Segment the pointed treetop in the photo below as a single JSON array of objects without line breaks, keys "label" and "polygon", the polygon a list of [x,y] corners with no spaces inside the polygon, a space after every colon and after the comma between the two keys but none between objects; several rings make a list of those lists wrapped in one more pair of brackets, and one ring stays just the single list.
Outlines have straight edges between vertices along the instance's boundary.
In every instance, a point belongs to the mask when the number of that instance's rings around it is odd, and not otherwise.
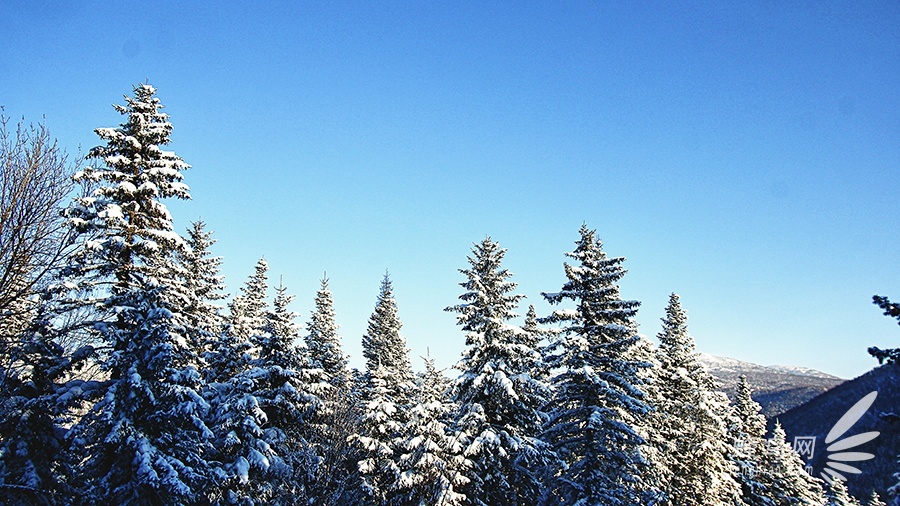
[{"label": "pointed treetop", "polygon": [[327,381],[336,386],[346,386],[349,376],[349,372],[347,368],[347,359],[342,350],[340,344],[341,339],[337,332],[339,327],[335,320],[334,304],[331,293],[328,287],[328,278],[324,277],[321,281],[321,286],[315,297],[315,308],[307,325],[308,334],[305,338],[313,366],[324,371]]}]

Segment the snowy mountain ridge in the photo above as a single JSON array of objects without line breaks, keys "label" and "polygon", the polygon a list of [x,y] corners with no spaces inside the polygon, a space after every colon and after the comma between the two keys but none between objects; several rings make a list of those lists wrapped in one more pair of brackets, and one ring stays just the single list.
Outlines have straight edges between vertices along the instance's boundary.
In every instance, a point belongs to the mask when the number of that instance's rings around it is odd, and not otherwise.
[{"label": "snowy mountain ridge", "polygon": [[800,366],[776,365],[765,366],[728,357],[723,357],[701,352],[699,354],[701,364],[710,372],[716,371],[720,372],[735,371],[772,370],[788,374],[807,376],[822,378],[843,380],[842,378],[811,368]]},{"label": "snowy mountain ridge", "polygon": [[734,397],[739,377],[744,374],[753,391],[753,398],[763,407],[763,414],[770,418],[802,404],[844,382],[844,379],[810,368],[795,366],[764,366],[728,357],[721,357],[700,352],[699,357],[701,365],[719,382],[721,388],[730,398]]},{"label": "snowy mountain ridge", "polygon": [[805,376],[834,379],[842,379],[838,377],[812,368],[797,366],[773,365],[767,367],[771,369],[777,370],[788,373]]}]

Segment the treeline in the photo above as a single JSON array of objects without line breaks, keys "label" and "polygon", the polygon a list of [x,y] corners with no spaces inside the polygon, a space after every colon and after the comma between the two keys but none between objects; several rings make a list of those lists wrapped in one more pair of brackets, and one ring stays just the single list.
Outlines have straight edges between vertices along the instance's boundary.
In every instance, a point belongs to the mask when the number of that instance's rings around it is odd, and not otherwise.
[{"label": "treeline", "polygon": [[[745,381],[731,405],[699,363],[678,296],[671,295],[656,346],[636,333],[635,314],[640,303],[620,298],[623,258],[607,256],[595,232],[584,225],[564,267],[565,282],[557,292],[541,294],[558,309],[541,317],[529,306],[522,325],[516,312],[522,298],[502,262],[506,251],[488,237],[475,245],[462,274],[460,302],[446,309],[456,314],[467,344],[453,382],[428,359],[421,374],[413,371],[389,277],[385,275],[362,343],[366,370],[351,370],[342,350],[327,279],[323,279],[304,331],[289,308],[293,297],[284,286],[270,286],[265,260],[227,306],[211,233],[198,221],[183,236],[175,231],[163,198],[190,198],[182,175],[189,165],[165,149],[172,129],[152,86],[143,83],[116,110],[125,117],[120,127],[95,130],[104,143],[86,153],[90,165],[66,179],[66,160],[43,129],[3,134],[3,207],[0,294],[0,499],[4,504],[425,505],[856,505],[838,478],[832,486],[808,475],[778,426],[767,440],[765,421]],[[28,199],[30,185],[39,180],[58,190],[43,201]],[[874,495],[866,505],[884,504]]]}]

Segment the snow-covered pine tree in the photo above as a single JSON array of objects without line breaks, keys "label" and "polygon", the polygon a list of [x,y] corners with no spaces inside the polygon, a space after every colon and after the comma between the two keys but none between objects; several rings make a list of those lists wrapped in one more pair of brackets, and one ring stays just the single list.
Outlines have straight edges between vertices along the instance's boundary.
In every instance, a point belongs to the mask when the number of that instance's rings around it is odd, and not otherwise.
[{"label": "snow-covered pine tree", "polygon": [[549,405],[549,419],[542,434],[563,463],[549,479],[542,502],[549,505],[564,504],[625,506],[639,503],[647,486],[641,479],[646,464],[639,450],[643,442],[631,420],[642,418],[649,409],[643,401],[638,370],[645,365],[630,358],[638,338],[634,319],[639,302],[621,300],[617,283],[626,274],[621,264],[625,258],[608,258],[594,232],[583,225],[574,251],[565,255],[577,261],[577,265],[564,264],[567,281],[560,292],[542,294],[548,302],[555,304],[568,300],[574,302],[576,308],[555,310],[549,317],[541,319],[541,323],[560,323],[562,327],[548,354],[548,364],[551,370],[560,371],[553,380],[554,396]]},{"label": "snow-covered pine tree", "polygon": [[400,333],[401,323],[389,275],[385,273],[374,311],[370,317],[366,334],[362,338],[363,354],[366,359],[366,373],[361,394],[361,418],[358,433],[353,435],[352,439],[359,453],[358,467],[365,496],[376,504],[405,504],[404,498],[409,492],[400,489],[398,481],[400,474],[399,463],[404,433],[408,422],[407,412],[414,386],[414,380],[405,340]]},{"label": "snow-covered pine tree", "polygon": [[399,484],[401,489],[408,491],[405,503],[412,506],[461,506],[466,504],[467,497],[459,492],[469,481],[465,474],[471,462],[463,456],[462,441],[450,433],[446,421],[456,407],[447,398],[449,386],[441,371],[436,370],[433,358],[425,358],[425,370],[420,379],[415,402],[409,411],[410,418],[405,437],[400,447],[402,453],[399,462],[401,472]]},{"label": "snow-covered pine tree", "polygon": [[523,332],[518,334],[522,345],[530,349],[538,350],[541,358],[540,364],[532,373],[533,377],[544,383],[548,389],[546,393],[548,397],[551,395],[549,382],[550,378],[550,372],[543,357],[546,350],[546,344],[545,340],[550,334],[547,330],[541,327],[538,321],[537,313],[533,304],[530,304],[526,313],[524,323],[522,327]]},{"label": "snow-covered pine tree", "polygon": [[[222,308],[216,302],[225,299],[224,288],[224,277],[220,275],[221,257],[211,256],[210,247],[216,242],[212,237],[212,232],[206,230],[206,224],[201,220],[192,223],[188,231],[185,250],[177,252],[184,272],[183,287],[186,303],[182,310],[186,321],[185,331],[189,344],[198,359],[202,359],[224,328],[225,320],[221,313]],[[204,365],[202,360],[197,360],[198,369]]]},{"label": "snow-covered pine tree", "polygon": [[362,352],[366,362],[366,369],[370,372],[382,368],[385,372],[386,387],[393,397],[395,403],[405,404],[414,386],[414,377],[405,338],[400,333],[402,324],[399,318],[397,305],[393,292],[393,287],[388,272],[384,274],[374,311],[369,320],[366,334],[362,337]]},{"label": "snow-covered pine tree", "polygon": [[740,484],[742,501],[747,506],[771,506],[773,502],[769,471],[764,468],[764,454],[767,450],[765,417],[761,413],[761,406],[752,399],[750,387],[745,376],[740,375],[729,426],[729,434],[733,451],[731,458],[737,468],[736,481]]},{"label": "snow-covered pine tree", "polygon": [[303,358],[293,346],[297,331],[293,323],[295,316],[287,307],[291,300],[283,286],[276,290],[274,311],[259,314],[267,308],[266,296],[268,291],[267,264],[262,259],[243,287],[237,304],[233,304],[232,325],[221,332],[212,352],[207,354],[209,386],[205,394],[213,408],[212,429],[215,436],[215,460],[221,464],[212,501],[216,504],[239,504],[246,505],[275,503],[285,494],[302,496],[302,490],[296,491],[291,458],[304,456],[299,429],[305,412],[310,408],[299,368],[303,365]]},{"label": "snow-covered pine tree", "polygon": [[849,494],[843,480],[835,479],[829,482],[825,493],[826,501],[825,506],[859,506],[859,502]]},{"label": "snow-covered pine tree", "polygon": [[322,370],[325,381],[341,391],[343,396],[349,389],[349,380],[350,376],[347,364],[347,357],[343,352],[340,343],[341,339],[337,332],[338,326],[335,319],[334,304],[331,292],[328,287],[328,277],[321,279],[321,286],[315,297],[315,309],[311,315],[307,327],[308,333],[305,338],[307,347],[313,366]]},{"label": "snow-covered pine tree", "polygon": [[241,294],[234,298],[230,306],[231,310],[230,321],[233,333],[237,336],[244,338],[250,338],[263,332],[266,322],[266,315],[269,308],[267,299],[268,285],[268,263],[262,257],[256,264],[254,273],[249,277],[245,285],[240,290]]},{"label": "snow-covered pine tree", "polygon": [[547,400],[548,386],[539,379],[542,366],[540,353],[532,345],[533,335],[510,322],[516,315],[515,310],[524,295],[514,294],[516,284],[508,279],[513,275],[500,264],[507,251],[488,237],[474,246],[469,268],[460,270],[467,280],[459,284],[466,290],[459,298],[462,303],[445,309],[457,313],[457,322],[466,333],[467,348],[456,368],[461,371],[453,391],[453,399],[459,406],[454,429],[462,434],[466,445],[464,454],[474,463],[467,476],[471,482],[462,490],[473,505],[535,504],[539,498],[547,453],[545,444],[536,437],[544,420],[540,408]]},{"label": "snow-covered pine tree", "polygon": [[888,506],[881,499],[878,493],[874,489],[871,493],[864,506]]},{"label": "snow-covered pine tree", "polygon": [[310,360],[310,371],[320,375],[320,389],[314,392],[321,401],[321,405],[316,411],[310,424],[312,434],[310,440],[316,453],[321,458],[309,491],[315,504],[335,506],[352,503],[358,499],[360,487],[354,449],[347,439],[358,432],[358,410],[350,398],[351,378],[346,356],[343,352],[335,316],[333,300],[327,277],[322,279],[320,288],[315,296],[315,308],[309,319],[305,340]]},{"label": "snow-covered pine tree", "polygon": [[[126,105],[114,106],[127,119],[117,128],[97,128],[96,133],[107,144],[91,149],[88,157],[104,162],[77,173],[74,179],[93,182],[98,186],[89,197],[75,198],[67,213],[76,233],[76,252],[63,276],[75,295],[74,305],[90,306],[99,313],[94,336],[110,350],[102,364],[110,376],[105,396],[80,421],[76,429],[85,445],[80,479],[85,502],[119,504],[190,503],[203,500],[210,476],[206,459],[211,435],[203,421],[207,405],[198,392],[201,376],[191,364],[191,351],[186,345],[183,291],[178,286],[185,277],[175,254],[185,251],[185,241],[173,230],[172,219],[161,198],[190,198],[188,186],[181,182],[187,165],[173,153],[160,148],[169,143],[172,128],[152,85],[136,85],[133,97],[125,97]],[[81,297],[87,289],[93,297]]]},{"label": "snow-covered pine tree", "polygon": [[386,369],[378,367],[367,375],[367,385],[364,392],[361,418],[356,433],[350,436],[355,448],[358,461],[357,465],[361,480],[362,492],[360,502],[364,504],[385,505],[399,502],[398,480],[400,472],[397,462],[399,458],[399,446],[405,425],[401,419],[403,406],[399,406],[394,402],[388,385],[390,381]]},{"label": "snow-covered pine tree", "polygon": [[628,422],[633,425],[644,443],[639,449],[646,463],[643,469],[642,479],[644,483],[641,504],[649,506],[666,503],[665,486],[671,476],[671,471],[665,463],[665,456],[674,451],[673,442],[666,439],[661,431],[657,430],[661,424],[659,406],[663,403],[662,391],[657,381],[660,364],[657,351],[652,342],[644,336],[640,337],[629,353],[628,359],[636,363],[646,364],[638,370],[638,377],[641,381],[640,387],[644,395],[643,399],[651,411],[640,416],[633,416],[626,412]]},{"label": "snow-covered pine tree", "polygon": [[[267,415],[261,408],[259,400],[253,393],[255,389],[254,375],[250,373],[250,355],[242,350],[236,350],[235,355],[229,362],[235,366],[236,375],[209,384],[207,392],[212,410],[209,424],[214,434],[214,451],[210,453],[211,460],[216,463],[215,479],[208,492],[212,504],[252,506],[258,504],[266,504],[273,499],[278,489],[278,481],[272,476],[283,477],[285,470],[277,465],[282,462],[272,446],[271,438],[266,432],[268,421]],[[227,353],[224,347],[220,353]]]},{"label": "snow-covered pine tree", "polygon": [[299,328],[295,321],[298,315],[290,310],[289,306],[293,301],[295,297],[287,293],[287,289],[282,282],[275,289],[275,295],[272,305],[272,310],[266,313],[263,331],[252,338],[259,349],[258,359],[261,363],[290,370],[300,371],[307,367],[309,362],[303,341],[300,337]]},{"label": "snow-covered pine tree", "polygon": [[97,382],[67,381],[67,377],[80,368],[94,352],[90,345],[80,348],[70,355],[66,355],[56,339],[57,332],[44,311],[39,310],[29,327],[19,334],[9,350],[10,366],[0,368],[0,383],[2,390],[0,417],[0,504],[69,504],[75,500],[73,481],[76,459],[67,450],[66,438],[69,427],[74,420],[73,408],[80,407],[89,390],[96,391],[99,386]]},{"label": "snow-covered pine tree", "polygon": [[724,394],[716,390],[715,382],[699,362],[692,337],[688,334],[686,313],[681,306],[679,296],[673,293],[670,297],[659,338],[658,358],[660,365],[656,375],[656,386],[660,391],[659,403],[654,413],[660,438],[670,443],[659,449],[669,473],[668,482],[663,484],[665,495],[672,504],[687,506],[733,505],[740,502],[740,487],[733,477],[736,472],[729,457],[733,452],[727,436],[727,423],[730,407]]},{"label": "snow-covered pine tree", "polygon": [[[786,435],[780,423],[776,422],[772,436],[766,443],[766,449],[756,477],[764,483],[767,490],[767,497],[779,505],[812,505],[817,506],[825,504],[822,488],[819,480],[809,475],[805,470],[803,461],[786,440]],[[845,496],[847,489],[842,489]],[[855,502],[846,504],[859,505]],[[839,502],[835,504],[845,504]]]},{"label": "snow-covered pine tree", "polygon": [[318,460],[308,440],[312,436],[309,423],[322,402],[313,392],[324,389],[320,369],[311,369],[305,347],[301,348],[299,329],[295,322],[297,315],[287,308],[295,297],[287,294],[287,289],[280,283],[275,292],[272,311],[267,314],[265,332],[254,338],[259,357],[251,364],[255,367],[247,374],[253,379],[255,386],[253,394],[258,399],[267,419],[266,434],[280,460],[286,465],[278,475],[279,480],[275,502],[279,504],[305,503],[307,484],[313,480]]}]

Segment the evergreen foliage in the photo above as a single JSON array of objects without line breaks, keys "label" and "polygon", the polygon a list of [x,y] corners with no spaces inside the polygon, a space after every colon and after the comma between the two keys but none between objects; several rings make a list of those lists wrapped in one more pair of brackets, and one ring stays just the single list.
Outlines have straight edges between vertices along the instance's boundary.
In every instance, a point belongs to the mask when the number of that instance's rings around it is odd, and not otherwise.
[{"label": "evergreen foliage", "polygon": [[537,436],[544,418],[540,410],[547,397],[548,387],[540,378],[542,368],[541,357],[534,345],[534,334],[509,323],[516,315],[515,310],[523,296],[512,293],[517,285],[508,279],[513,275],[500,264],[506,251],[488,237],[474,246],[468,269],[460,269],[467,279],[460,284],[466,291],[459,297],[462,303],[445,309],[457,313],[457,322],[466,333],[467,348],[457,366],[461,373],[454,388],[453,397],[459,408],[454,427],[466,444],[465,455],[474,463],[468,474],[469,482],[464,491],[472,504],[496,505],[513,504],[535,504],[540,494],[546,448]]},{"label": "evergreen foliage", "polygon": [[878,493],[874,489],[871,493],[864,506],[887,506],[887,504],[882,501]]},{"label": "evergreen foliage", "polygon": [[97,339],[110,350],[102,363],[110,378],[105,395],[80,421],[75,430],[85,445],[82,467],[83,491],[89,502],[145,504],[201,501],[211,472],[205,457],[212,436],[204,422],[207,404],[198,392],[202,379],[191,363],[191,352],[186,345],[183,289],[178,288],[185,277],[175,255],[186,251],[185,242],[173,229],[171,215],[159,199],[174,197],[186,200],[190,195],[181,172],[189,167],[177,155],[160,149],[170,141],[171,126],[153,87],[146,84],[134,87],[134,98],[126,97],[126,105],[114,106],[127,119],[118,127],[95,130],[106,144],[90,150],[88,157],[102,161],[102,166],[88,167],[74,177],[98,184],[92,195],[75,199],[68,216],[77,234],[77,249],[65,274],[66,286],[94,295],[74,302],[94,307],[100,316],[93,326]]},{"label": "evergreen foliage", "polygon": [[325,381],[338,390],[346,392],[349,388],[350,375],[348,370],[347,359],[341,348],[340,337],[337,332],[338,326],[335,319],[334,304],[331,292],[328,287],[328,277],[321,279],[321,286],[315,297],[315,310],[311,315],[307,327],[308,333],[305,339],[313,367],[322,370]]},{"label": "evergreen foliage", "polygon": [[330,505],[339,505],[352,503],[357,500],[360,484],[356,461],[356,450],[350,442],[351,435],[358,433],[359,412],[350,395],[352,389],[350,372],[347,366],[347,357],[343,352],[335,316],[333,298],[328,286],[328,278],[323,278],[315,299],[315,308],[307,324],[306,344],[310,370],[318,379],[313,392],[321,402],[310,421],[310,443],[319,459],[310,487],[310,494],[315,504]]},{"label": "evergreen foliage", "polygon": [[[872,356],[878,359],[879,363],[885,363],[900,364],[900,348],[881,349],[877,347],[871,347],[867,350]],[[875,295],[873,298],[873,303],[883,310],[885,315],[898,320],[898,324],[900,324],[900,304],[891,301],[886,297]]]},{"label": "evergreen foliage", "polygon": [[231,331],[237,336],[243,338],[250,338],[261,335],[265,331],[266,315],[269,309],[267,298],[268,284],[268,264],[263,257],[256,264],[254,273],[249,277],[245,285],[240,289],[241,293],[234,298],[231,304]]},{"label": "evergreen foliage", "polygon": [[656,430],[666,443],[660,449],[668,473],[664,487],[665,495],[673,505],[724,505],[738,503],[741,491],[733,478],[733,464],[728,458],[733,451],[728,444],[726,418],[729,408],[727,397],[717,390],[713,379],[699,363],[693,340],[687,331],[687,317],[676,294],[671,294],[663,323],[663,328],[658,336],[660,343],[658,351],[659,368],[655,379],[661,395],[654,417],[658,423]]},{"label": "evergreen foliage", "polygon": [[641,504],[647,505],[666,504],[665,488],[671,479],[672,473],[666,464],[666,457],[674,452],[674,442],[666,438],[666,431],[660,429],[667,421],[660,408],[665,402],[662,389],[658,379],[660,368],[657,350],[651,341],[644,336],[640,336],[634,347],[629,352],[629,360],[646,365],[638,370],[638,377],[641,381],[640,387],[644,395],[643,400],[650,410],[642,416],[632,416],[628,417],[643,441],[640,451],[645,463],[643,470],[643,485]]},{"label": "evergreen foliage", "polygon": [[549,351],[548,362],[551,370],[559,371],[553,382],[555,394],[549,405],[550,412],[543,436],[562,461],[545,487],[544,504],[596,504],[615,505],[638,504],[648,485],[642,479],[646,464],[639,450],[643,442],[632,420],[644,416],[649,408],[643,401],[638,370],[645,365],[629,359],[632,349],[638,341],[634,319],[639,302],[621,300],[617,283],[626,274],[621,265],[625,258],[608,258],[594,232],[583,225],[574,251],[565,255],[577,261],[577,265],[564,264],[567,281],[559,293],[543,293],[546,300],[555,305],[567,300],[574,302],[575,308],[556,310],[541,322],[562,324],[560,332]]},{"label": "evergreen foliage", "polygon": [[279,504],[302,503],[302,498],[307,494],[306,487],[312,480],[318,458],[308,440],[312,435],[312,430],[308,425],[322,401],[314,393],[323,389],[320,370],[310,368],[305,349],[298,345],[302,343],[298,326],[293,322],[298,316],[287,308],[294,297],[287,294],[287,289],[281,284],[276,288],[272,311],[267,314],[263,332],[252,337],[258,352],[247,375],[252,379],[254,386],[253,395],[258,399],[260,408],[265,414],[267,423],[264,432],[275,454],[273,471],[276,475],[275,496]]},{"label": "evergreen foliage", "polygon": [[835,479],[829,482],[825,495],[826,499],[825,506],[859,506],[859,502],[849,495],[846,486],[842,480]]},{"label": "evergreen foliage", "polygon": [[448,421],[455,408],[448,398],[449,385],[440,371],[436,370],[433,359],[427,358],[425,362],[426,369],[419,382],[418,394],[410,411],[410,419],[405,437],[400,446],[401,450],[399,487],[407,493],[406,505],[460,506],[466,504],[467,497],[459,492],[470,482],[464,473],[473,463],[462,455],[464,448],[460,438],[450,432]]},{"label": "evergreen foliage", "polygon": [[731,459],[737,467],[736,479],[741,487],[743,504],[750,506],[767,506],[773,504],[771,485],[768,472],[765,468],[767,446],[765,417],[761,413],[761,406],[752,399],[750,387],[745,376],[740,375],[729,428],[729,433],[733,448]]},{"label": "evergreen foliage", "polygon": [[[280,282],[270,303],[267,262],[262,258],[224,315],[219,305],[225,298],[220,258],[211,255],[212,235],[201,220],[192,224],[185,239],[177,233],[163,199],[191,197],[181,173],[190,166],[167,150],[172,128],[153,87],[143,83],[115,109],[126,118],[118,127],[95,130],[104,144],[89,151],[92,164],[73,177],[89,188],[63,212],[70,234],[55,229],[39,267],[7,256],[12,229],[4,228],[0,257],[0,504],[357,505],[423,506],[514,505],[857,505],[841,482],[830,483],[826,494],[818,480],[809,476],[777,423],[771,439],[765,439],[765,421],[743,377],[732,409],[699,363],[678,296],[671,295],[657,349],[636,331],[637,301],[622,300],[618,284],[624,275],[623,258],[608,258],[595,232],[582,225],[560,292],[542,294],[556,309],[544,319],[530,305],[520,326],[516,312],[523,297],[502,262],[507,251],[488,237],[472,247],[458,304],[450,307],[467,340],[454,383],[428,358],[422,375],[413,373],[391,281],[385,273],[362,343],[366,371],[350,370],[343,352],[327,278],[322,280],[303,337],[290,308],[294,298]],[[876,295],[875,302],[891,317],[900,315],[897,304]],[[895,361],[894,350],[874,350],[878,360]],[[884,505],[874,491],[866,505]]]},{"label": "evergreen foliage", "polygon": [[88,345],[67,356],[55,339],[56,330],[44,315],[38,314],[10,351],[10,363],[16,366],[0,368],[0,382],[3,392],[0,414],[0,504],[29,503],[69,503],[75,498],[76,462],[67,450],[66,436],[73,419],[72,411],[83,404],[83,400],[98,389],[98,383],[75,380],[67,381],[69,376],[83,366],[94,352]]},{"label": "evergreen foliage", "polygon": [[[868,350],[869,354],[876,358],[881,363],[888,363],[896,366],[900,365],[900,348],[895,348],[881,349],[877,347],[870,347]],[[896,319],[900,325],[900,304],[893,302],[887,297],[875,295],[872,302],[884,311],[883,315]],[[896,501],[900,504],[900,470],[893,475],[897,482],[889,488],[888,492],[895,497]],[[898,467],[900,467],[900,455],[898,455],[897,460]],[[884,416],[896,418],[896,415],[883,415]]]},{"label": "evergreen foliage", "polygon": [[[185,303],[183,310],[185,317],[185,331],[190,349],[194,350],[198,359],[202,359],[217,337],[225,329],[225,319],[221,313],[221,307],[215,303],[224,299],[224,277],[220,275],[221,257],[212,257],[210,248],[216,242],[212,237],[212,232],[206,230],[206,224],[200,220],[192,223],[189,229],[185,249],[177,252],[184,276],[182,285]],[[195,362],[198,368],[204,367],[202,360]]]},{"label": "evergreen foliage", "polygon": [[382,281],[375,308],[369,320],[367,332],[362,339],[363,355],[366,359],[367,368],[361,389],[361,418],[358,434],[351,436],[359,451],[358,469],[362,479],[362,485],[365,496],[377,504],[403,504],[410,491],[400,483],[400,459],[406,429],[409,423],[408,411],[415,385],[405,340],[400,333],[401,324],[391,282],[387,272]]},{"label": "evergreen foliage", "polygon": [[823,493],[820,481],[806,473],[803,461],[786,440],[786,434],[777,421],[772,436],[767,442],[766,449],[760,468],[759,478],[768,490],[768,495],[776,504],[793,505],[816,505],[823,504]]},{"label": "evergreen foliage", "polygon": [[405,340],[400,333],[402,325],[398,315],[397,305],[393,293],[393,287],[388,274],[385,273],[373,314],[369,318],[367,331],[362,340],[362,348],[363,356],[366,360],[366,369],[371,373],[380,369],[384,370],[384,381],[389,383],[385,385],[395,398],[395,402],[403,404],[408,400],[409,394],[414,386],[414,377]]}]

